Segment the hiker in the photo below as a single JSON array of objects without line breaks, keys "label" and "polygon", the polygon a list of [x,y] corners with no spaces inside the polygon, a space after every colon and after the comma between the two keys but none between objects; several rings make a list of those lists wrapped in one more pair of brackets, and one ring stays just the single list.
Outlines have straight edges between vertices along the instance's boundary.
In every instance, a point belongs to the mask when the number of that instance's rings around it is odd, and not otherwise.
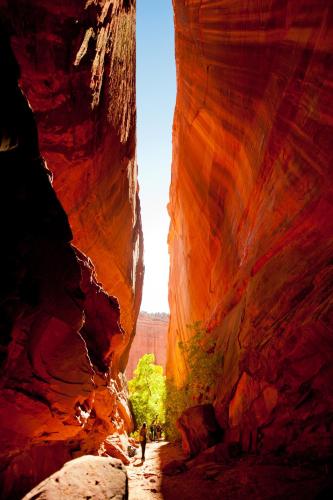
[{"label": "hiker", "polygon": [[153,441],[155,440],[155,426],[154,422],[153,422],[150,427],[150,440]]},{"label": "hiker", "polygon": [[147,439],[147,427],[145,421],[142,425],[139,436],[142,451],[142,455],[141,460],[144,461],[145,459],[145,451]]},{"label": "hiker", "polygon": [[157,424],[156,429],[156,440],[159,441],[161,437],[161,428],[160,424]]}]

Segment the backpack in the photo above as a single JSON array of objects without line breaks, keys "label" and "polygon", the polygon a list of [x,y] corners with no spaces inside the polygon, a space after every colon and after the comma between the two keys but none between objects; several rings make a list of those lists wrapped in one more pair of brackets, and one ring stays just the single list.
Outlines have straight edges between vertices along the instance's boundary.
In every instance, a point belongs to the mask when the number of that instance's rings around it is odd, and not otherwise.
[{"label": "backpack", "polygon": [[129,444],[127,449],[128,453],[129,458],[130,457],[134,457],[136,455],[136,451],[135,447],[134,447],[130,445]]}]

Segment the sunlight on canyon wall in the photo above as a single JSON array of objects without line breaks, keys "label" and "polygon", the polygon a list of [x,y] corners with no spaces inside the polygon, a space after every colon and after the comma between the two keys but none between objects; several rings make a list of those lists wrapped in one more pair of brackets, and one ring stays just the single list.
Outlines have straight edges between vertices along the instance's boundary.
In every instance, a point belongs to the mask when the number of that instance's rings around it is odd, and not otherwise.
[{"label": "sunlight on canyon wall", "polygon": [[227,432],[228,439],[241,441],[245,450],[285,450],[291,453],[327,455],[332,448],[331,419],[333,400],[331,381],[333,376],[331,331],[332,257],[333,214],[332,199],[332,126],[333,12],[329,0],[284,1],[273,2],[174,0],[178,91],[173,132],[173,157],[170,205],[171,225],[169,236],[171,263],[169,294],[171,310],[167,372],[180,386],[186,378],[186,367],[177,342],[187,340],[191,331],[185,326],[201,320],[209,335],[215,338],[223,366],[214,404],[219,423]]}]

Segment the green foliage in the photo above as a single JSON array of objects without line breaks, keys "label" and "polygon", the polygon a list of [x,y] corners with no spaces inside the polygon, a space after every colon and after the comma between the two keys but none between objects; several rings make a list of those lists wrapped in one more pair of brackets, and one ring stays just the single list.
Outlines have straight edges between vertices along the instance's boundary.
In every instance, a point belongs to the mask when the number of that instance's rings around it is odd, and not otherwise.
[{"label": "green foliage", "polygon": [[133,431],[131,434],[130,432],[130,437],[138,441],[139,441],[139,437],[140,431],[138,430]]},{"label": "green foliage", "polygon": [[184,384],[181,388],[177,388],[172,381],[167,381],[166,408],[166,430],[167,438],[172,441],[180,437],[176,425],[177,420],[185,409],[191,406],[212,402],[214,401],[216,384],[222,371],[223,359],[216,348],[216,340],[202,328],[201,322],[196,322],[192,325],[186,326],[191,331],[191,335],[188,341],[184,342],[179,342],[179,348],[183,353],[188,372],[187,378]]},{"label": "green foliage", "polygon": [[223,363],[223,359],[216,348],[216,340],[213,336],[203,329],[200,322],[196,322],[192,325],[189,325],[190,337],[188,341],[179,343],[179,347],[184,357],[188,373],[187,379],[182,387],[176,387],[172,380],[167,380],[163,374],[163,368],[155,364],[155,358],[153,354],[146,354],[139,361],[132,380],[128,382],[131,403],[138,427],[145,421],[149,425],[158,415],[158,420],[163,426],[167,439],[173,441],[180,438],[176,425],[177,420],[185,409],[193,405],[213,402],[215,395],[216,384],[221,374]]},{"label": "green foliage", "polygon": [[138,428],[145,422],[149,425],[156,417],[160,423],[164,423],[165,417],[165,408],[166,384],[162,366],[156,365],[154,354],[145,354],[138,362],[136,370],[134,372],[134,378],[128,382],[129,394]]},{"label": "green foliage", "polygon": [[177,388],[172,380],[167,380],[166,387],[166,393],[165,416],[165,430],[166,438],[170,441],[175,441],[181,438],[178,430],[176,426],[176,422],[184,410],[189,406],[188,403],[187,391],[186,391],[185,387]]},{"label": "green foliage", "polygon": [[187,393],[188,404],[194,404],[212,402],[215,395],[215,389],[216,383],[222,370],[223,362],[223,358],[216,348],[216,339],[201,327],[201,322],[197,321],[192,325],[186,325],[191,332],[190,339],[186,342],[179,342],[179,348],[183,353],[188,370],[188,375],[185,389]]}]

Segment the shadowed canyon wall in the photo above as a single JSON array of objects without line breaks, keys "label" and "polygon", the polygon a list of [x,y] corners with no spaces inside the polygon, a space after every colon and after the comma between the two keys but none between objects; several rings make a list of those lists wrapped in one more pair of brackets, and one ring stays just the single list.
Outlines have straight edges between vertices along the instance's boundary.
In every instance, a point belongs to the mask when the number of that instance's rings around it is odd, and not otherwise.
[{"label": "shadowed canyon wall", "polygon": [[169,209],[171,217],[169,244],[171,259],[169,298],[171,309],[167,372],[180,386],[186,378],[186,367],[177,342],[187,340],[191,331],[185,326],[201,320],[209,335],[216,339],[216,348],[221,355],[222,373],[218,381],[214,405],[219,423],[226,431],[226,439],[241,442],[244,450],[327,457],[332,455],[333,377],[332,306],[333,260],[332,152],[333,100],[333,9],[330,0],[275,1],[174,0],[178,91],[174,121],[172,180]]},{"label": "shadowed canyon wall", "polygon": [[140,312],[138,318],[135,337],[131,347],[126,370],[126,374],[128,379],[132,378],[135,369],[139,360],[144,354],[151,353],[155,354],[155,363],[162,366],[165,372],[166,365],[167,345],[167,336],[169,321],[169,315],[162,313],[158,313],[152,314],[144,312]]},{"label": "shadowed canyon wall", "polygon": [[[37,1],[7,2],[1,0],[0,63],[2,77],[0,84],[1,113],[0,117],[1,211],[1,257],[2,269],[0,310],[1,370],[0,399],[0,490],[3,498],[19,498],[33,486],[60,467],[66,461],[86,453],[104,453],[103,441],[109,434],[122,434],[131,429],[132,422],[122,373],[141,296],[142,266],[142,240],[135,165],[134,2],[91,2],[71,1],[42,2]],[[76,244],[98,263],[97,277],[92,261],[71,244],[73,228]],[[23,85],[36,113],[32,111],[17,81]],[[56,194],[53,188],[51,170],[55,173]],[[105,291],[98,279],[103,282],[114,297]],[[41,139],[39,147],[35,115]],[[20,62],[22,78],[15,56]],[[8,35],[12,34],[12,49]]]},{"label": "shadowed canyon wall", "polygon": [[137,188],[137,168],[135,160],[136,109],[135,100],[135,1],[131,0],[54,0],[0,0],[0,6],[4,6],[13,27],[12,45],[23,74],[21,84],[35,113],[38,126],[41,151],[54,175],[54,188],[68,216],[73,231],[74,243],[93,260],[98,278],[106,291],[117,296],[121,306],[121,320],[126,336],[132,335],[141,299],[142,275],[142,240],[140,211]]}]

